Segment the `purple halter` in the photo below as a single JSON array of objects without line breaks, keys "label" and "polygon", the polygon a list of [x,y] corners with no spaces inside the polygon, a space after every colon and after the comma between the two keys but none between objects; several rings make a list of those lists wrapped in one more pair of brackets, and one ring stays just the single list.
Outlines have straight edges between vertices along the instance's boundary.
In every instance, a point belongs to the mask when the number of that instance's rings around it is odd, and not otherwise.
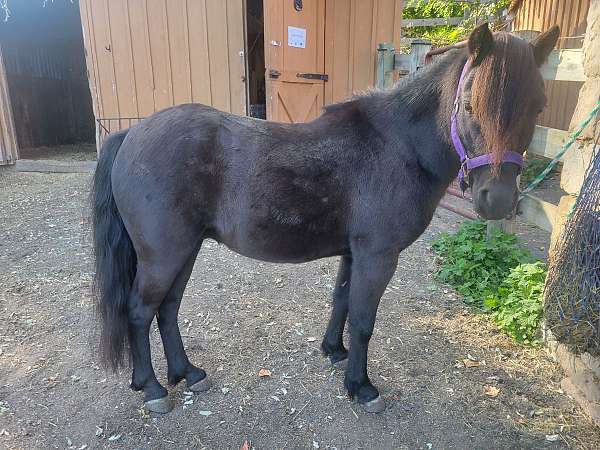
[{"label": "purple halter", "polygon": [[[464,65],[459,81],[452,114],[451,117],[451,138],[455,149],[461,161],[461,167],[458,176],[461,188],[465,190],[469,183],[465,181],[468,176],[469,171],[475,168],[492,164],[491,155],[488,153],[473,157],[469,157],[459,136],[457,126],[457,115],[459,108],[461,90],[465,79],[469,71],[471,64],[470,58]],[[523,165],[523,156],[517,152],[511,151],[505,151],[502,162],[508,162],[516,164],[521,168]]]}]

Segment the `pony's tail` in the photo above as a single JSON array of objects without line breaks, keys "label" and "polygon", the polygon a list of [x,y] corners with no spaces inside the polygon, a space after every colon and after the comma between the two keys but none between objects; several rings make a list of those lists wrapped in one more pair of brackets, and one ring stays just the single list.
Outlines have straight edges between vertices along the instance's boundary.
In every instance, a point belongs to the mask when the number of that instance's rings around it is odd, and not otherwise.
[{"label": "pony's tail", "polygon": [[127,345],[128,332],[127,305],[128,298],[136,272],[137,258],[133,246],[113,197],[111,178],[113,163],[128,130],[124,130],[109,137],[102,147],[94,177],[91,196],[93,236],[95,259],[94,294],[97,314],[100,320],[101,331],[99,346],[100,357],[105,366],[116,371],[125,361],[124,356]]}]

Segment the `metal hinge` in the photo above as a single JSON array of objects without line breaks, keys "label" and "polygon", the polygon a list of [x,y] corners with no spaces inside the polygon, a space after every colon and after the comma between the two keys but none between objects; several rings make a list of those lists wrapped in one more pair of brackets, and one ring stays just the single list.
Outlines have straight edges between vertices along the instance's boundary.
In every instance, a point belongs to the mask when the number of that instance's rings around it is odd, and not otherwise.
[{"label": "metal hinge", "polygon": [[313,73],[298,73],[297,72],[296,77],[301,78],[311,79],[315,80],[319,80],[327,82],[328,80],[328,76],[327,74]]}]

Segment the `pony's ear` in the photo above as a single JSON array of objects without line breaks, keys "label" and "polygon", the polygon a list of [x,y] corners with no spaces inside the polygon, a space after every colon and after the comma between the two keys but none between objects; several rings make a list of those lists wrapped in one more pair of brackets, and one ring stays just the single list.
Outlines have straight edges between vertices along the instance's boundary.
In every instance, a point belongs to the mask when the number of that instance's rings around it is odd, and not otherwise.
[{"label": "pony's ear", "polygon": [[494,41],[493,36],[488,26],[488,23],[483,23],[474,29],[471,33],[468,40],[468,49],[471,56],[473,66],[479,65],[487,55],[491,53],[494,47]]},{"label": "pony's ear", "polygon": [[557,41],[560,34],[559,26],[555,25],[545,32],[541,34],[532,42],[533,50],[535,61],[538,67],[542,65],[546,60],[548,56],[555,46]]}]

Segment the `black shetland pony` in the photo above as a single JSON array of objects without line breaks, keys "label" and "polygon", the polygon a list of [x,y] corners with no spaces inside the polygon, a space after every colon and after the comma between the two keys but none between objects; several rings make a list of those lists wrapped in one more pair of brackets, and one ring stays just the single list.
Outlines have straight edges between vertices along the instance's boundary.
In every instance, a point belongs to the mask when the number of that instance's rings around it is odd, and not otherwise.
[{"label": "black shetland pony", "polygon": [[[451,130],[451,120],[469,159],[483,155],[484,164],[465,172],[465,182],[471,186],[476,210],[483,218],[502,218],[513,209],[517,196],[518,162],[504,157],[509,148],[519,158],[531,140],[537,115],[546,104],[539,68],[559,37],[556,26],[531,44],[504,32],[492,34],[485,23],[472,33],[465,48],[452,50],[433,64],[388,91],[371,93],[327,108],[322,116],[309,123],[289,125],[235,116],[198,104],[182,105],[160,111],[130,129],[110,136],[102,150],[94,180],[93,207],[97,307],[102,320],[101,356],[114,369],[124,362],[127,344],[133,368],[131,388],[144,391],[147,409],[164,413],[172,408],[165,389],[157,380],[151,364],[149,328],[156,315],[168,365],[168,382],[173,385],[185,379],[191,391],[204,391],[210,386],[206,373],[188,360],[177,323],[181,299],[203,240],[211,238],[248,257],[278,263],[297,263],[337,255],[341,260],[333,296],[333,308],[321,348],[333,363],[346,363],[345,388],[370,413],[384,410],[384,403],[367,374],[367,353],[381,296],[396,268],[399,254],[425,231],[443,194],[462,166]],[[349,351],[343,344],[343,331],[348,318],[350,335]]]}]

